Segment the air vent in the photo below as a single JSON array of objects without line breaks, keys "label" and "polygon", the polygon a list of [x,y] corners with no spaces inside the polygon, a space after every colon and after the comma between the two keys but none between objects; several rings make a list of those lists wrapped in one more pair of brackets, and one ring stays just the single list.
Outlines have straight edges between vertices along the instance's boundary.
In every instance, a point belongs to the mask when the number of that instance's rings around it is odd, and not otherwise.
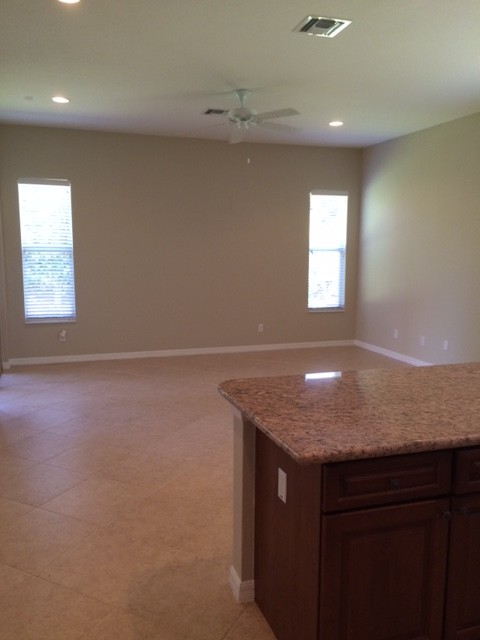
[{"label": "air vent", "polygon": [[208,108],[204,113],[204,115],[226,115],[228,114],[228,110],[224,110],[220,109]]},{"label": "air vent", "polygon": [[292,31],[318,36],[332,38],[349,25],[352,23],[348,20],[318,16],[308,16]]}]

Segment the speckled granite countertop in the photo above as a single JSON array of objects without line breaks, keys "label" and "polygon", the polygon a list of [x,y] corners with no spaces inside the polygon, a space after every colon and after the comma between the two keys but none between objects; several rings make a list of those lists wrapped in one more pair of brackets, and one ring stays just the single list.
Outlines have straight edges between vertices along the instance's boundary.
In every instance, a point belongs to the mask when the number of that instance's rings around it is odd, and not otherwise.
[{"label": "speckled granite countertop", "polygon": [[220,393],[249,420],[301,464],[322,463],[476,445],[480,445],[480,363],[385,370],[367,370],[265,378],[240,379],[223,382],[219,387]]}]

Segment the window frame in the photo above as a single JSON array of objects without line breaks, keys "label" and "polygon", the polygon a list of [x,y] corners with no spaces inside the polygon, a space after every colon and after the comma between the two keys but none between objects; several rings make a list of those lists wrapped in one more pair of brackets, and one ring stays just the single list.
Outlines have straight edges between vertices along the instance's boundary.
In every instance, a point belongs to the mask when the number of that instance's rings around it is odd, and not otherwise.
[{"label": "window frame", "polygon": [[[77,318],[76,305],[75,270],[73,238],[73,224],[71,182],[67,179],[21,178],[17,180],[17,192],[19,211],[20,241],[24,313],[24,320],[26,324],[42,324],[75,323]],[[22,185],[68,187],[68,204],[66,209],[67,223],[63,228],[57,226],[57,242],[41,244],[34,241],[29,243],[26,239],[29,235],[34,235],[35,231],[29,233],[26,217],[32,213],[22,207],[22,196],[21,189]],[[39,296],[40,303],[34,301],[32,292],[29,288],[28,275],[28,256],[40,258],[42,254],[48,252],[66,255],[63,263],[67,265],[68,283],[62,291],[62,285],[58,283],[58,290],[61,301],[58,306],[53,308],[53,313],[47,313],[47,306],[52,302],[48,300],[48,294],[42,299],[42,295]],[[65,218],[61,219],[66,213],[62,211],[60,217],[60,224],[65,224]],[[53,295],[55,288],[49,288],[49,293]],[[58,265],[62,264],[61,258]]]},{"label": "window frame", "polygon": [[[308,219],[309,223],[308,242],[307,288],[307,312],[318,313],[344,312],[346,303],[346,280],[347,258],[348,230],[348,216],[349,194],[347,190],[311,190],[309,193],[309,214]],[[323,249],[316,249],[312,248],[311,226],[312,208],[312,196],[346,196],[344,236],[344,243],[335,247],[331,247]],[[312,264],[311,257],[314,252],[319,253],[333,252],[338,254],[339,258],[338,277],[339,305],[311,306],[311,274]]]}]

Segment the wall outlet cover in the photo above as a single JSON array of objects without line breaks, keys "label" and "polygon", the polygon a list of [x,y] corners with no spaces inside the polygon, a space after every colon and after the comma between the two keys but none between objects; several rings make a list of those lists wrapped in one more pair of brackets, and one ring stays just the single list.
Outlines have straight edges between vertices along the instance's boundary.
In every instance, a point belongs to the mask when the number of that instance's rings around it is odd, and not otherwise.
[{"label": "wall outlet cover", "polygon": [[278,496],[285,504],[287,499],[287,474],[280,468],[278,468]]}]

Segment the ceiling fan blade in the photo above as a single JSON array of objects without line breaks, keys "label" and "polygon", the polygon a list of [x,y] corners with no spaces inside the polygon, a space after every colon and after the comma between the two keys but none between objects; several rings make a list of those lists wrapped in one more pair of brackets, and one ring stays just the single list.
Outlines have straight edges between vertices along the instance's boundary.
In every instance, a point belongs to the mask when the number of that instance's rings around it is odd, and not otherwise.
[{"label": "ceiling fan blade", "polygon": [[228,115],[229,111],[224,109],[216,108],[209,108],[205,110],[204,115],[223,116]]},{"label": "ceiling fan blade", "polygon": [[277,110],[258,114],[255,116],[257,121],[262,121],[266,119],[271,119],[280,118],[288,116],[299,115],[298,111],[292,108],[287,108],[285,109]]},{"label": "ceiling fan blade", "polygon": [[246,128],[241,128],[233,125],[229,141],[230,144],[234,144],[242,142],[245,138],[247,130]]},{"label": "ceiling fan blade", "polygon": [[288,132],[290,132],[298,129],[296,127],[289,125],[264,121],[258,122],[258,126],[262,128],[267,128],[273,130]]}]

